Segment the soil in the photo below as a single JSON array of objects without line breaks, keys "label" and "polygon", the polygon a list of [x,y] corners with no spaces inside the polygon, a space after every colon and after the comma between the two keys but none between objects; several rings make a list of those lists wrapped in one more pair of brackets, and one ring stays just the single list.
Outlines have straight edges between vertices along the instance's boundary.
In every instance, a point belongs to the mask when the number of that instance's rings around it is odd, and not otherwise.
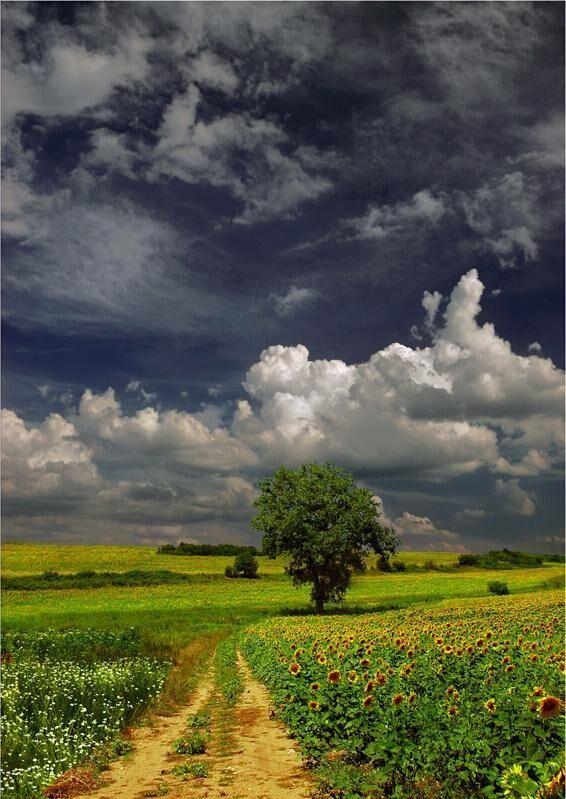
[{"label": "soil", "polygon": [[[308,774],[302,767],[298,748],[286,733],[285,727],[272,717],[270,700],[266,689],[252,675],[241,655],[238,664],[244,683],[243,693],[235,708],[227,714],[214,694],[212,671],[202,679],[191,703],[175,715],[159,719],[153,728],[142,728],[133,732],[133,751],[129,756],[113,764],[103,775],[105,782],[103,786],[87,794],[88,799],[140,799],[147,797],[167,796],[171,799],[271,799],[306,799],[311,796],[314,786]],[[172,754],[172,742],[187,732],[187,718],[205,706],[212,711],[211,739],[205,755],[186,757]],[[209,773],[207,777],[182,779],[171,774],[172,767],[186,762],[207,764]]]},{"label": "soil", "polygon": [[88,793],[89,799],[131,799],[152,794],[155,788],[156,779],[162,771],[171,768],[172,743],[186,733],[188,717],[202,708],[210,697],[213,689],[212,670],[202,678],[189,706],[172,715],[154,717],[152,726],[133,729],[130,741],[133,751],[125,757],[113,762],[102,775],[103,783],[97,790]]}]

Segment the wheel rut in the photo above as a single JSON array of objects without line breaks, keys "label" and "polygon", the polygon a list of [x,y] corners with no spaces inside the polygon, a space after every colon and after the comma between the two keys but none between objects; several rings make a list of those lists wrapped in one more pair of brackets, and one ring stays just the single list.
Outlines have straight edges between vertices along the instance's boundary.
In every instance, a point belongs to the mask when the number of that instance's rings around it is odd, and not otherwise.
[{"label": "wheel rut", "polygon": [[[244,685],[242,694],[235,708],[226,710],[214,690],[212,669],[202,679],[190,705],[172,717],[160,719],[156,727],[136,730],[133,739],[133,751],[130,756],[114,763],[105,774],[105,784],[87,795],[91,799],[141,799],[147,797],[167,796],[171,799],[284,799],[309,799],[314,786],[308,773],[302,768],[299,749],[289,737],[283,724],[272,717],[272,705],[266,688],[254,678],[244,658],[238,654],[238,666]],[[209,746],[205,755],[183,757],[172,753],[172,745],[175,739],[187,734],[187,721],[191,715],[205,708],[212,711]],[[171,768],[184,763],[199,763],[207,766],[208,776],[183,778],[174,775]]]}]

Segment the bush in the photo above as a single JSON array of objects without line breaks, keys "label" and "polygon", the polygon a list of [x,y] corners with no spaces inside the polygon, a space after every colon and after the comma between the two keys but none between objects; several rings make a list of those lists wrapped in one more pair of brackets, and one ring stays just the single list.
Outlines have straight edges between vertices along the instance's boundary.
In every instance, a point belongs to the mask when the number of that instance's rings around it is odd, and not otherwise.
[{"label": "bush", "polygon": [[458,566],[478,566],[480,561],[479,556],[469,553],[459,554],[458,561]]},{"label": "bush", "polygon": [[236,576],[234,569],[232,566],[228,565],[225,569],[225,576],[229,578],[232,578]]},{"label": "bush", "polygon": [[407,569],[405,562],[400,560],[398,560],[391,563],[393,571],[400,572],[405,572]]},{"label": "bush", "polygon": [[488,592],[497,595],[509,595],[509,588],[507,583],[500,581],[491,581],[487,583]]},{"label": "bush", "polygon": [[437,563],[433,560],[426,560],[423,565],[424,570],[428,571],[432,570],[433,571],[438,571],[439,567]]},{"label": "bush", "polygon": [[257,576],[258,564],[256,559],[251,551],[246,551],[237,555],[234,562],[234,567],[235,577],[254,578]]}]

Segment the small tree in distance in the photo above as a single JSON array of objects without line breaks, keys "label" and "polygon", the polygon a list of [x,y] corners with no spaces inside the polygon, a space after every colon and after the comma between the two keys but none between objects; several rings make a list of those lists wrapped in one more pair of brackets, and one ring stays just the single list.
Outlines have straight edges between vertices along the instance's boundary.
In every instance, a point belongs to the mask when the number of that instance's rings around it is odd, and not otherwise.
[{"label": "small tree in distance", "polygon": [[237,555],[234,562],[234,570],[237,576],[248,578],[254,578],[257,576],[258,566],[258,562],[251,551],[245,551]]},{"label": "small tree in distance", "polygon": [[233,566],[227,566],[225,570],[225,576],[230,577],[240,577],[252,579],[257,577],[258,563],[252,551],[243,551],[236,556]]},{"label": "small tree in distance", "polygon": [[370,549],[380,555],[394,554],[398,543],[394,529],[380,525],[380,510],[369,489],[358,487],[353,476],[333,464],[321,464],[306,464],[295,470],[281,466],[273,475],[259,482],[260,496],[253,502],[258,512],[251,522],[253,528],[264,533],[263,552],[272,558],[282,554],[291,557],[286,570],[295,585],[312,583],[311,599],[315,602],[317,613],[323,613],[325,602],[342,600],[349,585],[352,573],[365,570],[365,558]]}]

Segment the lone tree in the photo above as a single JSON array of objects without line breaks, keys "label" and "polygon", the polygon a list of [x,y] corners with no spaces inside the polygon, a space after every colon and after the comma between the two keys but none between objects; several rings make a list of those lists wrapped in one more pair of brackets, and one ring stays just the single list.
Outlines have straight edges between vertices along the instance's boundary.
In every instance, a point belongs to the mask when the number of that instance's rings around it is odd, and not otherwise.
[{"label": "lone tree", "polygon": [[295,470],[281,467],[272,475],[259,483],[260,494],[254,502],[257,512],[251,523],[253,528],[264,533],[263,552],[272,558],[281,555],[291,556],[286,571],[292,576],[294,585],[312,583],[311,599],[315,602],[317,613],[323,613],[327,601],[341,601],[350,583],[352,573],[365,570],[365,558],[370,549],[386,556],[395,552],[398,542],[394,529],[380,525],[380,510],[369,489],[358,487],[353,476],[338,467],[329,464],[306,464]]}]

